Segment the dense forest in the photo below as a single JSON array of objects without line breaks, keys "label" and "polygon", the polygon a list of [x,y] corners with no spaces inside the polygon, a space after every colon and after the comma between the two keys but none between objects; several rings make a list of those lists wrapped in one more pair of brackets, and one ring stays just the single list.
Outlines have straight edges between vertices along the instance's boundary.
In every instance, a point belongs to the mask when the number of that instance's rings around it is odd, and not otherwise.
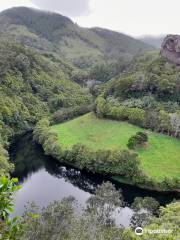
[{"label": "dense forest", "polygon": [[43,116],[47,116],[54,112],[60,108],[68,108],[81,105],[87,105],[91,103],[91,97],[87,90],[82,88],[78,84],[71,80],[72,69],[67,63],[57,60],[52,60],[43,55],[41,56],[30,50],[17,44],[9,42],[1,41],[0,46],[0,79],[1,83],[0,92],[0,118],[1,154],[1,171],[5,172],[3,169],[9,168],[5,160],[7,157],[7,151],[2,149],[8,147],[8,142],[14,135],[31,129],[38,120]]},{"label": "dense forest", "polygon": [[[124,65],[122,59],[116,63],[117,57],[113,53],[119,51],[118,58],[123,56],[122,49],[126,49],[126,54],[132,57],[135,54],[141,49],[147,50],[153,48],[141,42],[122,34],[99,29],[82,29],[74,24],[71,20],[58,14],[47,13],[26,8],[14,8],[0,13],[0,30],[1,34],[0,41],[0,79],[1,83],[0,108],[0,117],[1,123],[0,128],[1,142],[1,158],[0,165],[2,174],[6,168],[8,172],[12,166],[9,166],[6,160],[8,155],[6,151],[9,141],[15,134],[30,129],[42,116],[47,115],[61,109],[72,108],[76,106],[86,106],[91,104],[92,98],[87,89],[80,87],[86,84],[88,79],[94,79],[99,65],[105,64],[104,58],[114,62],[108,67],[114,69],[112,73],[102,81],[108,80],[118,72],[119,65]],[[85,70],[82,70],[83,66],[77,64],[67,55],[73,50],[73,59],[80,60],[84,63],[84,58],[88,59],[88,65]],[[95,57],[79,55],[80,51],[77,44],[81,44],[84,42],[85,49],[83,49],[82,54],[92,53]],[[112,50],[112,55],[107,58],[106,52],[109,54],[110,42],[117,51]],[[60,44],[67,46],[66,51]],[[72,42],[73,38],[75,43],[68,44],[68,41]],[[97,64],[97,58],[101,59],[99,64]],[[84,110],[80,112],[88,112],[85,108]],[[88,66],[89,66],[93,66],[91,71]],[[101,80],[97,77],[96,81]],[[76,83],[80,83],[80,86]]]},{"label": "dense forest", "polygon": [[102,117],[104,117],[128,121],[139,126],[176,137],[179,137],[180,131],[180,90],[179,86],[180,80],[179,68],[173,65],[168,63],[160,57],[156,57],[156,53],[152,54],[147,54],[135,57],[123,73],[109,81],[105,84],[94,89],[96,95],[101,94],[97,99],[97,113]]}]

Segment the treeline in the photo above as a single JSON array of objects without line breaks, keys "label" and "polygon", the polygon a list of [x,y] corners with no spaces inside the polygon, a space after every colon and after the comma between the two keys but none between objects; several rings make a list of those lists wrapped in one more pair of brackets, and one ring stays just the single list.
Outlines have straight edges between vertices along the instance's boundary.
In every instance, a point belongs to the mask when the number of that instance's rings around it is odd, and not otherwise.
[{"label": "treeline", "polygon": [[89,104],[91,105],[85,105],[77,106],[69,108],[63,108],[57,111],[52,115],[51,120],[50,120],[52,124],[62,123],[62,122],[73,119],[74,118],[85,114],[91,112],[94,108],[94,104]]},{"label": "treeline", "polygon": [[74,145],[71,149],[62,149],[61,146],[60,141],[56,133],[51,130],[50,125],[50,121],[47,119],[43,119],[38,122],[35,128],[33,134],[35,141],[42,145],[46,155],[50,155],[59,161],[80,169],[84,169],[91,172],[116,177],[121,177],[128,183],[140,186],[141,187],[149,189],[153,189],[159,191],[175,191],[180,188],[180,180],[175,178],[170,179],[166,178],[161,182],[157,182],[153,179],[152,179],[143,172],[141,167],[139,158],[137,153],[133,151],[120,149],[114,150],[101,150],[93,151],[85,145],[79,144]]},{"label": "treeline", "polygon": [[[109,101],[102,96],[100,96],[96,99],[94,111],[97,117],[101,118],[105,118],[124,121],[128,121],[128,122],[139,126],[144,128],[151,129],[155,131],[168,134],[176,137],[180,137],[180,128],[179,123],[180,115],[176,115],[176,113],[171,114],[166,112],[162,110],[160,112],[146,111],[142,109],[138,108],[131,108],[117,104],[117,105],[112,101],[112,97]],[[145,177],[140,184],[156,189],[170,190],[174,189],[175,190],[180,188],[180,180],[176,178],[166,178],[161,182],[156,182],[152,179]]]},{"label": "treeline", "polygon": [[7,174],[13,170],[13,164],[9,163],[9,158],[7,150],[5,149],[1,141],[0,142],[0,177],[4,175],[9,175]]},{"label": "treeline", "polygon": [[[166,102],[170,101],[180,103],[180,90],[179,86],[180,80],[180,75],[178,67],[170,65],[166,61],[161,58],[156,58],[158,59],[152,60],[150,63],[147,59],[143,64],[141,62],[133,63],[132,68],[134,67],[134,70],[128,70],[127,73],[122,76],[116,78],[111,80],[107,85],[106,92],[107,95],[112,95],[115,97],[119,97],[121,100],[133,98],[140,98],[144,96],[153,96],[158,101],[162,101]],[[137,67],[136,64],[140,64]]]},{"label": "treeline", "polygon": [[93,94],[104,98],[104,100],[99,98],[100,103],[97,112],[99,111],[102,116],[120,120],[124,120],[142,127],[151,129],[151,130],[176,137],[180,137],[180,79],[179,68],[168,63],[163,59],[152,54],[142,54],[135,57],[130,63],[123,75],[119,76],[109,81],[105,84],[99,86],[93,89],[94,90]]},{"label": "treeline", "polygon": [[155,111],[146,109],[145,111],[144,109],[137,107],[129,107],[121,105],[121,103],[116,104],[116,103],[112,101],[112,98],[108,99],[109,98],[105,99],[103,96],[99,96],[96,100],[95,108],[95,112],[97,116],[101,118],[101,117],[118,120],[125,121],[127,121],[138,126],[148,129],[165,134],[176,137],[180,137],[180,113],[178,112],[173,113],[169,113],[163,110]]},{"label": "treeline", "polygon": [[117,62],[115,62],[108,64],[98,64],[92,67],[89,74],[89,79],[94,79],[97,81],[102,82],[106,82],[110,80],[114,77],[127,71],[128,67],[130,63],[130,61],[124,57],[120,57]]},{"label": "treeline", "polygon": [[36,126],[34,130],[34,140],[41,144],[45,152],[45,154],[50,155],[62,162],[69,164],[80,169],[85,169],[88,171],[95,172],[107,175],[120,175],[130,180],[131,182],[136,183],[142,181],[145,177],[140,167],[140,162],[137,154],[128,150],[103,150],[93,151],[85,145],[79,144],[74,145],[70,150],[60,148],[62,147],[55,132],[52,131],[49,126],[50,122],[46,119],[42,119]]}]

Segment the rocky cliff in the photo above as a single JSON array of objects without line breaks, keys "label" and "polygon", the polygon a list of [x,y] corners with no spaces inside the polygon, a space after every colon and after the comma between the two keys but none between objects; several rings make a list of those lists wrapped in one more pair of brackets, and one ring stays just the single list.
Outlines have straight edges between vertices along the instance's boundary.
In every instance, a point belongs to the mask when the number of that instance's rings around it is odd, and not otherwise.
[{"label": "rocky cliff", "polygon": [[180,35],[167,35],[164,40],[161,47],[161,56],[167,59],[167,61],[173,63],[177,65],[180,65]]}]

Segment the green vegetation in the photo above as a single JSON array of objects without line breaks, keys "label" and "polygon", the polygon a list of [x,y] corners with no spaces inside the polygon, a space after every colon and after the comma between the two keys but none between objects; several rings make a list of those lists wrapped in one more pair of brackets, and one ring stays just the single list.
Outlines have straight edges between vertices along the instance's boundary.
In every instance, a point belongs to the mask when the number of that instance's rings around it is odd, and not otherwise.
[{"label": "green vegetation", "polygon": [[113,79],[97,89],[96,96],[101,92],[96,101],[96,113],[98,117],[102,117],[119,120],[124,120],[142,127],[150,129],[154,131],[177,137],[180,137],[180,102],[179,95],[180,97],[179,84],[179,69],[175,66],[168,65],[164,59],[160,58],[153,59],[148,57],[147,53],[144,57],[137,56],[131,63],[125,74]]},{"label": "green vegetation", "polygon": [[5,240],[17,240],[22,234],[22,230],[20,225],[19,222],[20,219],[18,217],[14,218],[10,218],[9,215],[13,212],[14,208],[13,201],[13,197],[15,193],[19,188],[20,190],[20,186],[16,186],[16,185],[18,181],[17,179],[13,179],[9,180],[9,179],[5,177],[1,177],[0,180],[0,239]]},{"label": "green vegetation", "polygon": [[34,140],[41,144],[45,152],[45,154],[50,155],[57,159],[59,161],[81,169],[85,169],[88,171],[100,173],[106,175],[120,175],[126,178],[131,180],[133,183],[142,182],[144,181],[145,177],[143,173],[140,169],[140,162],[137,156],[137,154],[126,149],[115,149],[113,150],[103,149],[95,151],[86,145],[82,144],[75,144],[69,149],[64,149],[61,145],[58,140],[58,134],[50,128],[50,122],[46,119],[41,119],[36,126],[33,133],[34,137]]},{"label": "green vegetation", "polygon": [[88,29],[86,28],[82,28],[75,24],[69,19],[59,14],[51,13],[21,7],[7,10],[0,14],[0,30],[5,38],[8,34],[8,38],[16,41],[41,52],[44,52],[52,54],[59,58],[60,55],[62,59],[66,59],[79,68],[91,68],[92,66],[100,63],[113,62],[117,61],[121,57],[130,58],[141,50],[145,51],[148,50],[153,50],[153,47],[140,41],[126,35],[116,32],[99,28]]},{"label": "green vegetation", "polygon": [[116,149],[125,148],[129,138],[132,134],[136,133],[140,128],[131,125],[124,122],[120,122],[111,120],[102,119],[98,119],[92,112],[83,116],[67,122],[60,124],[51,126],[51,129],[58,134],[59,144],[64,148],[70,148],[74,145],[78,143],[84,144],[94,150],[105,149]]},{"label": "green vegetation", "polygon": [[[179,235],[180,211],[180,202],[175,202],[170,204],[165,207],[159,207],[158,202],[152,198],[136,198],[132,206],[135,211],[131,219],[131,229],[126,229],[115,225],[115,212],[119,211],[120,212],[124,203],[121,192],[114,187],[110,182],[106,182],[99,186],[97,188],[95,192],[87,201],[81,212],[77,215],[77,208],[80,207],[79,203],[72,197],[68,197],[60,201],[55,202],[42,209],[34,204],[26,206],[26,211],[22,217],[10,218],[9,213],[13,211],[13,204],[12,197],[19,187],[15,186],[17,179],[10,180],[6,178],[1,178],[0,181],[0,237],[3,240],[29,240],[27,239],[42,240],[56,239],[67,240],[74,240],[78,239],[83,240],[110,240],[114,239],[123,240],[138,240],[139,238],[134,232],[134,228],[137,226],[142,226],[147,232],[140,237],[144,240],[148,240],[151,235],[155,240],[157,235],[159,240],[177,240]],[[164,233],[155,234],[151,231],[158,229],[165,230],[169,230],[172,232],[164,234]]]},{"label": "green vegetation", "polygon": [[[34,128],[34,140],[41,144],[46,154],[54,157],[59,161],[73,166],[77,168],[110,176],[118,181],[150,189],[166,191],[179,191],[180,185],[180,79],[179,68],[169,64],[159,56],[158,52],[143,52],[154,48],[147,44],[120,33],[100,28],[86,29],[80,27],[69,19],[60,15],[21,7],[11,9],[0,13],[0,161],[0,176],[7,176],[13,169],[13,165],[9,163],[8,152],[9,143],[15,135]],[[18,188],[16,179],[10,180],[6,177],[1,177],[0,182],[0,239],[7,240],[45,239],[80,240],[109,240],[118,238],[120,240],[136,240],[137,238],[130,229],[115,228],[113,216],[113,212],[117,206],[121,208],[123,201],[120,194],[111,184],[107,183],[97,188],[96,193],[88,200],[86,208],[81,217],[75,213],[74,199],[70,198],[55,203],[40,211],[35,207],[21,218],[12,219],[9,216],[13,209],[12,198],[14,193]],[[134,201],[133,207],[136,213],[132,218],[131,227],[142,226],[149,230],[156,229],[169,229],[173,230],[172,236],[158,234],[159,240],[177,240],[180,213],[179,203],[173,203],[165,208],[160,208],[155,200],[150,198],[138,199]],[[142,239],[149,240],[149,235],[143,234]],[[96,99],[94,105],[92,94]],[[83,115],[93,110],[95,114],[91,113]],[[76,117],[76,119],[62,123]],[[150,235],[156,239],[157,235]]]},{"label": "green vegetation", "polygon": [[[157,181],[164,179],[166,185],[171,185],[171,179],[175,178],[180,180],[180,160],[179,148],[180,128],[180,107],[179,68],[166,62],[165,60],[152,53],[150,53],[138,55],[130,62],[129,67],[126,67],[126,71],[108,82],[93,89],[96,96],[98,96],[95,102],[95,112],[98,118],[114,119],[120,121],[125,121],[140,127],[135,131],[147,131],[149,140],[146,147],[136,149],[141,160],[141,165],[147,174]],[[133,131],[129,137],[129,138],[136,133]],[[149,129],[151,130],[160,134],[150,132]],[[119,177],[120,181],[123,178]],[[172,180],[176,182],[178,180]]]},{"label": "green vegetation", "polygon": [[137,149],[135,148],[145,146],[145,143],[146,145],[148,141],[148,137],[147,133],[141,132],[137,132],[137,133],[129,138],[127,146],[130,149]]},{"label": "green vegetation", "polygon": [[[58,141],[62,148],[67,149],[78,143],[83,144],[89,147],[94,150],[103,149],[117,149],[126,148],[126,146],[130,137],[140,131],[142,131],[142,129],[133,125],[129,124],[125,122],[120,122],[111,120],[99,119],[92,113],[83,116],[67,122],[62,124],[52,126],[51,129],[58,134]],[[148,175],[159,181],[163,180],[166,177],[172,178],[175,177],[180,178],[180,152],[179,150],[180,146],[180,142],[178,139],[160,134],[153,133],[147,130],[149,140],[147,146],[137,149],[141,162],[142,167]]]},{"label": "green vegetation", "polygon": [[91,97],[87,90],[76,83],[70,80],[70,76],[71,68],[64,63],[54,60],[53,61],[49,58],[38,54],[33,51],[14,43],[6,42],[0,40],[0,84],[1,82],[0,91],[0,176],[9,172],[12,168],[12,166],[8,164],[8,155],[6,150],[8,147],[8,143],[14,135],[31,129],[42,116],[47,116],[62,108],[72,108],[81,105],[87,105],[91,103]]},{"label": "green vegetation", "polygon": [[13,169],[13,165],[9,163],[9,159],[7,150],[5,149],[1,143],[0,144],[0,176],[8,175],[10,171],[11,172]]}]

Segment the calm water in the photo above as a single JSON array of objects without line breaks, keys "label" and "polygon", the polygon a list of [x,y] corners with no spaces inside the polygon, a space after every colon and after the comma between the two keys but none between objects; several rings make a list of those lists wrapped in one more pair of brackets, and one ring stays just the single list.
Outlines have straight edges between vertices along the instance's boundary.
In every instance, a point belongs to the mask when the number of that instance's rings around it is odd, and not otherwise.
[{"label": "calm water", "polygon": [[[75,197],[82,206],[83,206],[91,194],[95,191],[96,187],[104,181],[110,180],[101,176],[92,174],[67,167],[68,166],[63,166],[53,159],[44,155],[42,148],[33,142],[31,134],[27,134],[14,142],[11,147],[11,158],[15,165],[15,172],[13,173],[13,177],[18,177],[22,187],[15,196],[15,211],[14,215],[21,215],[27,202],[34,202],[41,207],[46,206],[55,200],[60,200],[71,195]],[[131,203],[133,202],[135,197],[140,197],[151,196],[157,199],[162,206],[178,197],[173,194],[160,194],[149,191],[145,191],[134,187],[114,183],[117,189],[121,190],[126,204],[117,218],[118,223],[127,227],[128,226],[133,212],[130,207]]]}]

